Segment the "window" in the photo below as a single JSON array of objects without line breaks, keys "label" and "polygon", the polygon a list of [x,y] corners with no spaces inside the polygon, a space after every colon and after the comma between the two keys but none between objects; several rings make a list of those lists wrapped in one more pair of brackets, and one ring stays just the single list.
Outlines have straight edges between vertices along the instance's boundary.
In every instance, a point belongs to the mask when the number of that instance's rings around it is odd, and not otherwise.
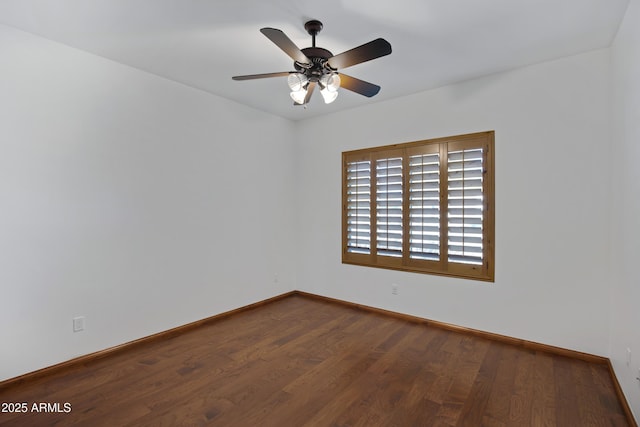
[{"label": "window", "polygon": [[494,132],[492,131],[346,152],[342,152],[343,168],[342,263],[494,281],[494,185],[493,156]]}]

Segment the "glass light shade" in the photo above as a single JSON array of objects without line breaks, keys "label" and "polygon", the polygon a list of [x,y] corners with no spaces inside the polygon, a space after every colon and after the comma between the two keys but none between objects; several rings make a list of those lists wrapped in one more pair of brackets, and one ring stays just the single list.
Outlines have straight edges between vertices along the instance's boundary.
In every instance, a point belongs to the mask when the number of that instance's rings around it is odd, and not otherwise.
[{"label": "glass light shade", "polygon": [[303,90],[306,86],[308,82],[308,78],[304,74],[300,73],[291,73],[288,77],[288,84],[292,92],[297,92]]},{"label": "glass light shade", "polygon": [[332,103],[337,98],[338,94],[337,90],[331,91],[327,88],[323,88],[320,92],[326,104]]},{"label": "glass light shade", "polygon": [[340,78],[338,74],[334,73],[330,73],[322,76],[319,82],[321,89],[321,94],[326,104],[332,103],[337,98],[338,94],[338,89],[340,86]]},{"label": "glass light shade", "polygon": [[301,90],[291,92],[290,95],[294,102],[298,104],[303,104],[307,93],[307,89],[299,89]]},{"label": "glass light shade", "polygon": [[336,92],[340,86],[341,81],[339,75],[335,73],[329,73],[331,74],[326,74],[322,76],[320,80],[320,84],[322,88],[327,90],[330,92]]}]

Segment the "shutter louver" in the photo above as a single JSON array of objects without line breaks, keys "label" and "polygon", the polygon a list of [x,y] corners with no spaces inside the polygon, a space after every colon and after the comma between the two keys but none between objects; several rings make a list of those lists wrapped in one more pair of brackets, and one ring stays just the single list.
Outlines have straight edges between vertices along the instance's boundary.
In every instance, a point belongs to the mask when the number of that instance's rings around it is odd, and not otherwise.
[{"label": "shutter louver", "polygon": [[367,161],[351,162],[347,164],[347,251],[352,253],[369,254],[371,245],[371,161]]},{"label": "shutter louver", "polygon": [[440,259],[440,170],[439,154],[412,155],[409,159],[409,253],[410,259],[431,260],[436,261]]},{"label": "shutter louver", "polygon": [[402,157],[397,158],[381,159],[376,161],[376,239],[377,243],[376,248],[378,255],[397,257],[402,257],[403,234],[402,227],[403,218],[402,217],[403,194]]},{"label": "shutter louver", "polygon": [[468,150],[448,152],[448,261],[457,263],[481,265],[483,261],[483,149],[468,149]]}]

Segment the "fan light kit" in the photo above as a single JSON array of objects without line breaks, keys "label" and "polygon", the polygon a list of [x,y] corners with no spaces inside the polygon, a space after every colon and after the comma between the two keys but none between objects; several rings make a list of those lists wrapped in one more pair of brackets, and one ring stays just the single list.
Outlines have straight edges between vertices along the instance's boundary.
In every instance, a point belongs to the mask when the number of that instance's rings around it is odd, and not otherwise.
[{"label": "fan light kit", "polygon": [[261,32],[289,56],[294,60],[294,71],[238,76],[234,76],[232,80],[247,80],[287,76],[287,82],[291,91],[290,95],[296,105],[307,105],[316,86],[320,86],[320,92],[325,103],[329,104],[337,98],[339,88],[343,88],[368,97],[376,95],[380,91],[380,86],[338,72],[338,70],[384,56],[391,54],[391,46],[386,40],[379,38],[370,42],[334,56],[331,52],[326,49],[316,46],[316,35],[323,29],[323,24],[315,19],[305,23],[305,28],[312,37],[312,46],[300,50],[281,30],[270,28],[261,28]]}]

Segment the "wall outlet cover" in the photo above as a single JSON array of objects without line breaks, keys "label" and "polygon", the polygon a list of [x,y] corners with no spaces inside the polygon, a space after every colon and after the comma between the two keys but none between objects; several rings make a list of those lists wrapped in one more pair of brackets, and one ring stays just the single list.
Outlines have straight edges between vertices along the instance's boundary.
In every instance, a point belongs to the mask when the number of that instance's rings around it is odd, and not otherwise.
[{"label": "wall outlet cover", "polygon": [[84,330],[85,326],[85,319],[84,315],[79,317],[74,317],[73,320],[73,331],[75,332],[79,332]]}]

